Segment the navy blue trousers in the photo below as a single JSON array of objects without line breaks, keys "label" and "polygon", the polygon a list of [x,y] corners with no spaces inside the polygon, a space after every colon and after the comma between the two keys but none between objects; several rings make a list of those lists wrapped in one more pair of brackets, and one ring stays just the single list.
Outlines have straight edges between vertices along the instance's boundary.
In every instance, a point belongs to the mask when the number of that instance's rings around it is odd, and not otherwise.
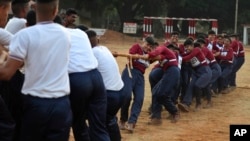
[{"label": "navy blue trousers", "polygon": [[21,141],[68,141],[69,137],[69,134],[72,121],[72,115],[69,98],[70,97],[66,96],[59,98],[40,98],[27,95],[23,95],[23,115],[22,124],[21,137]]},{"label": "navy blue trousers", "polygon": [[232,64],[222,63],[220,64],[221,70],[222,71],[220,76],[218,80],[218,90],[219,92],[228,87],[228,83],[230,75],[232,71],[233,66]]},{"label": "navy blue trousers", "polygon": [[[72,126],[75,140],[78,141],[91,141],[89,140],[98,141],[109,141],[110,139],[107,131],[106,124],[107,101],[107,95],[103,81],[102,77],[99,71],[95,69],[91,71],[78,73],[73,73],[69,74],[70,80],[70,86],[71,90],[70,97],[73,115],[73,124]],[[87,125],[86,120],[88,120],[89,126]]]},{"label": "navy blue trousers", "polygon": [[172,99],[173,93],[174,95],[176,91],[176,87],[179,83],[180,77],[180,71],[178,67],[176,66],[171,66],[173,67],[169,67],[164,73],[161,79],[152,90],[153,94],[152,109],[152,113],[151,117],[154,118],[161,118],[161,106],[163,105],[167,111],[171,114],[174,114],[179,111],[178,110],[175,105]]},{"label": "navy blue trousers", "polygon": [[119,128],[117,121],[117,117],[116,116],[119,110],[123,104],[124,99],[125,97],[124,93],[124,89],[123,88],[119,91],[113,91],[107,90],[107,119],[106,124],[110,138],[111,141],[119,141],[121,140],[121,136]]},{"label": "navy blue trousers", "polygon": [[[124,92],[126,96],[124,103],[121,108],[121,113],[120,120],[123,121],[128,121],[128,123],[136,123],[138,118],[140,114],[144,99],[144,89],[145,85],[144,78],[143,74],[138,70],[134,68],[135,69],[131,69],[132,78],[129,77],[128,69],[127,67],[123,70],[122,74],[122,78],[124,82]],[[130,116],[128,115],[129,111],[130,104],[132,97],[132,92],[133,94],[133,101],[132,106],[130,112]]]},{"label": "navy blue trousers", "polygon": [[240,68],[241,68],[245,61],[245,57],[235,57],[234,59],[232,71],[229,77],[229,85],[232,86],[236,86],[236,74]]},{"label": "navy blue trousers", "polygon": [[203,90],[204,94],[207,98],[208,101],[211,101],[211,98],[212,94],[211,93],[212,85],[217,81],[221,74],[221,69],[218,63],[214,63],[210,65],[210,68],[212,72],[212,77],[207,87]]},{"label": "navy blue trousers", "polygon": [[0,94],[0,141],[12,141],[13,135],[14,135],[15,123],[6,105],[5,104],[5,103],[2,98]]},{"label": "navy blue trousers", "polygon": [[149,74],[149,83],[150,81],[151,91],[153,89],[156,84],[160,81],[164,73],[165,72],[161,69],[163,68],[154,68],[154,70],[153,68]]},{"label": "navy blue trousers", "polygon": [[[187,91],[182,102],[183,103],[187,105],[191,105],[192,100],[193,96],[198,96],[198,100],[200,96],[200,94],[195,94],[195,91],[193,90],[201,90],[207,87],[210,82],[212,76],[212,72],[210,68],[207,66],[201,66],[197,68],[196,68],[194,73],[193,74],[191,78],[192,78]],[[192,94],[194,93],[195,95]]]},{"label": "navy blue trousers", "polygon": [[193,71],[191,65],[188,63],[182,63],[181,70],[180,86],[181,87],[180,90],[180,100],[182,101],[187,91],[188,87],[190,83],[190,81],[192,74]]}]

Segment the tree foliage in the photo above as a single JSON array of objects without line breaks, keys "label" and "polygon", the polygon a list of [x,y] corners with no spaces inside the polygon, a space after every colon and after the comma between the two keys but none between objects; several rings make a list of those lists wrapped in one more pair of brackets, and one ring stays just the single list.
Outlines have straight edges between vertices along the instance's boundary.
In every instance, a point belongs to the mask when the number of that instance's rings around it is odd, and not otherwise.
[{"label": "tree foliage", "polygon": [[[231,30],[232,31],[234,27],[235,15],[235,8],[236,0],[204,0],[200,1],[196,0],[143,0],[104,0],[94,0],[90,1],[86,0],[61,0],[61,6],[65,7],[69,6],[74,7],[79,10],[83,9],[91,14],[90,19],[93,26],[103,26],[107,17],[112,16],[112,17],[117,16],[120,22],[120,23],[127,22],[132,22],[142,20],[144,16],[164,16],[173,17],[196,18],[213,18],[218,19],[219,27],[219,31]],[[240,29],[242,24],[245,24],[250,21],[250,11],[248,8],[250,5],[250,0],[239,0],[238,21],[238,25]]]}]

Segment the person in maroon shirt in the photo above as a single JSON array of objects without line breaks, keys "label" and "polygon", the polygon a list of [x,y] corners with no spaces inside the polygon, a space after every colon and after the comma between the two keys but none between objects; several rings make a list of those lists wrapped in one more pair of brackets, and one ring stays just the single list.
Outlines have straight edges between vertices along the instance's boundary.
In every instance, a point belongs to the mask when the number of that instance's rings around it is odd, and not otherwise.
[{"label": "person in maroon shirt", "polygon": [[171,35],[170,39],[166,40],[166,41],[163,45],[167,47],[169,44],[172,44],[178,47],[179,47],[179,42],[178,44],[179,40],[179,32],[175,31],[174,30],[171,34]]},{"label": "person in maroon shirt", "polygon": [[[149,75],[149,80],[151,88],[151,92],[153,90],[155,85],[160,81],[164,73],[164,71],[161,66],[159,62],[159,60],[157,63],[151,71]],[[176,46],[172,44],[170,44],[166,47],[169,49],[176,55],[177,60],[178,64],[178,68],[181,69],[181,66],[182,58],[179,54],[179,48]],[[178,99],[180,91],[180,80],[178,84],[176,87],[177,89],[174,91],[176,92],[172,97],[172,99],[174,103],[178,103]],[[152,103],[148,109],[149,113],[153,112],[152,111]],[[172,117],[172,115],[170,114],[168,119],[171,119]]]},{"label": "person in maroon shirt", "polygon": [[[124,103],[121,108],[119,125],[120,129],[126,129],[130,132],[133,133],[136,124],[143,104],[144,96],[144,88],[145,86],[144,75],[146,68],[148,68],[151,62],[147,60],[139,59],[132,59],[132,64],[127,65],[125,69],[123,70],[122,74],[122,78],[124,82],[124,90],[127,96],[124,101]],[[136,55],[146,55],[156,43],[153,38],[149,36],[149,37],[145,38],[145,40],[141,45],[139,44],[134,44],[129,50],[129,54]],[[133,92],[133,101],[132,106],[130,112],[130,117],[128,113],[132,95]],[[132,78],[129,76],[129,72],[131,72]]]},{"label": "person in maroon shirt", "polygon": [[228,84],[225,82],[227,82],[232,71],[233,63],[233,49],[231,47],[231,39],[229,37],[225,37],[224,40],[224,48],[218,52],[215,53],[215,57],[219,60],[219,64],[221,68],[222,72],[218,80],[218,93],[226,94],[229,93]]},{"label": "person in maroon shirt", "polygon": [[183,62],[190,62],[194,70],[191,78],[192,78],[187,91],[185,95],[183,100],[178,105],[179,109],[185,112],[189,112],[189,107],[192,101],[193,93],[196,95],[194,95],[196,98],[196,103],[195,110],[199,110],[201,107],[201,101],[202,89],[206,87],[209,83],[211,79],[212,75],[212,73],[208,65],[204,55],[199,47],[200,47],[200,44],[199,43],[195,43],[195,44],[190,40],[186,40],[184,43],[185,47],[186,47],[189,54],[183,57]]},{"label": "person in maroon shirt", "polygon": [[203,91],[207,98],[207,103],[205,107],[203,108],[208,108],[212,106],[211,99],[212,101],[211,97],[212,95],[211,91],[212,87],[211,89],[213,83],[215,83],[221,74],[221,69],[219,65],[215,59],[215,58],[211,51],[208,50],[208,48],[206,48],[205,44],[206,44],[205,40],[201,39],[198,39],[197,42],[200,43],[201,50],[203,53],[212,72],[212,77],[208,85],[204,90],[205,91]]},{"label": "person in maroon shirt", "polygon": [[212,51],[213,49],[213,45],[215,41],[216,37],[216,35],[215,31],[211,30],[209,31],[208,32],[208,38],[206,40],[207,45],[206,43],[206,45],[209,50]]},{"label": "person in maroon shirt", "polygon": [[172,99],[172,96],[175,94],[176,86],[178,86],[180,75],[180,69],[178,68],[178,64],[176,56],[171,50],[164,46],[158,46],[158,47],[149,52],[147,55],[143,56],[144,59],[151,60],[151,61],[158,60],[160,64],[160,66],[164,73],[163,74],[160,80],[154,87],[152,91],[153,95],[152,106],[151,121],[150,119],[149,124],[156,125],[158,125],[162,123],[161,118],[161,106],[163,105],[167,111],[171,114],[172,118],[171,119],[172,122],[177,122],[179,119],[179,112]]},{"label": "person in maroon shirt", "polygon": [[[190,85],[190,80],[192,73],[192,68],[189,62],[183,62],[182,60],[181,67],[181,79],[180,86],[181,84],[180,93],[180,99],[182,102],[184,95],[185,97],[186,92],[188,88],[189,83]],[[183,44],[179,46],[180,51],[179,52],[180,56],[183,57],[187,55],[188,54],[187,50]],[[189,37],[185,40],[189,40],[194,41],[193,37]]]},{"label": "person in maroon shirt", "polygon": [[232,46],[234,53],[234,58],[232,72],[230,75],[229,82],[230,90],[234,90],[236,87],[236,74],[240,68],[241,68],[245,61],[245,55],[244,48],[242,44],[238,39],[238,35],[236,34],[232,34],[230,37],[232,41]]},{"label": "person in maroon shirt", "polygon": [[220,35],[217,35],[216,40],[213,44],[213,47],[212,52],[214,53],[220,51],[222,49],[223,49],[224,40],[224,36]]}]

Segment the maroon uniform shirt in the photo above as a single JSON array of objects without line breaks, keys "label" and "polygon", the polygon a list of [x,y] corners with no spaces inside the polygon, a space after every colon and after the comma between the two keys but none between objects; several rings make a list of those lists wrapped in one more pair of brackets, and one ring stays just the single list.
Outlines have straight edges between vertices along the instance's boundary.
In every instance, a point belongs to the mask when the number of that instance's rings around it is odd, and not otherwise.
[{"label": "maroon uniform shirt", "polygon": [[240,57],[238,56],[243,57],[245,56],[244,49],[242,43],[236,40],[231,43],[231,44],[233,51],[233,53],[235,57]]},{"label": "maroon uniform shirt", "polygon": [[[145,73],[145,69],[149,66],[149,62],[145,60],[139,59],[134,59],[133,58],[132,63],[133,68],[137,69],[143,73],[143,74]],[[143,51],[142,47],[138,44],[133,45],[129,50],[129,53],[132,54],[137,54],[142,55],[147,54],[147,53]]]},{"label": "maroon uniform shirt", "polygon": [[215,58],[211,51],[207,50],[209,49],[205,47],[202,47],[201,50],[203,53],[206,59],[208,64],[212,64],[216,62]]},{"label": "maroon uniform shirt", "polygon": [[232,64],[233,62],[233,56],[234,58],[233,49],[230,47],[226,48],[225,46],[220,52],[220,54],[215,58],[219,58],[217,59],[221,62],[219,63],[227,63]]},{"label": "maroon uniform shirt", "polygon": [[168,68],[172,66],[177,66],[178,68],[178,64],[176,56],[174,52],[164,46],[158,46],[155,50],[148,53],[149,59],[153,59],[159,55],[161,59],[159,61],[159,65],[164,69],[162,70],[167,70]]},{"label": "maroon uniform shirt", "polygon": [[239,48],[238,57],[244,57],[245,55],[245,53],[243,45],[240,41],[239,43]]},{"label": "maroon uniform shirt", "polygon": [[183,60],[183,62],[190,62],[193,68],[194,67],[202,66],[206,66],[208,65],[206,61],[205,57],[200,48],[197,47],[193,49],[192,52],[191,52],[187,55],[182,58]]}]

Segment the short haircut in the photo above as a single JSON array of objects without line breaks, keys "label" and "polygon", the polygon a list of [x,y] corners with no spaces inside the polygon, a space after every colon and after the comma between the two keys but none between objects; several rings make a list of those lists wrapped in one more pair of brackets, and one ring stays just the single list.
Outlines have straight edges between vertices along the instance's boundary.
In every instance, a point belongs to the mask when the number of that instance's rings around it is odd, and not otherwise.
[{"label": "short haircut", "polygon": [[22,4],[29,3],[30,0],[12,0],[12,6],[16,4]]},{"label": "short haircut", "polygon": [[51,14],[54,10],[58,8],[59,4],[59,0],[37,0],[37,4],[36,9],[37,14],[46,15],[46,16]]},{"label": "short haircut", "polygon": [[36,12],[34,10],[30,10],[27,14],[26,17],[28,26],[31,26],[36,24]]},{"label": "short haircut", "polygon": [[175,31],[174,30],[171,34],[171,36],[176,35],[180,36],[179,35],[179,32]]},{"label": "short haircut", "polygon": [[205,35],[200,35],[196,38],[200,39],[204,39],[205,41],[206,37]]},{"label": "short haircut", "polygon": [[208,35],[215,35],[216,34],[214,30],[210,30],[209,32],[208,30]]},{"label": "short haircut", "polygon": [[77,14],[77,13],[75,9],[71,8],[70,8],[66,10],[66,15],[68,16],[74,14],[78,15]]},{"label": "short haircut", "polygon": [[145,40],[149,45],[153,45],[154,46],[155,45],[155,41],[154,41],[153,37],[149,36],[145,38]]},{"label": "short haircut", "polygon": [[96,37],[97,35],[97,33],[95,31],[91,30],[87,30],[86,33],[87,34],[89,39],[93,37]]},{"label": "short haircut", "polygon": [[193,41],[194,41],[194,37],[190,36],[188,37],[186,38]]},{"label": "short haircut", "polygon": [[178,47],[173,44],[169,44],[168,46],[167,44],[167,48],[175,50],[180,50]]},{"label": "short haircut", "polygon": [[11,8],[14,15],[18,15],[25,7],[28,7],[29,3],[26,1],[15,1],[11,3],[13,4],[12,5]]},{"label": "short haircut", "polygon": [[218,38],[223,38],[225,37],[221,34],[219,34],[215,37]]},{"label": "short haircut", "polygon": [[200,42],[195,42],[194,45],[194,47],[201,47],[201,46]]},{"label": "short haircut", "polygon": [[206,41],[204,39],[200,38],[199,39],[198,38],[196,42],[203,44],[206,44]]},{"label": "short haircut", "polygon": [[224,37],[224,39],[228,39],[230,42],[231,44],[232,41],[229,36],[225,36],[227,37]]},{"label": "short haircut", "polygon": [[184,42],[184,46],[191,45],[193,45],[193,41],[189,39],[188,39]]},{"label": "short haircut", "polygon": [[80,24],[82,25],[78,25],[75,27],[85,32],[86,31],[88,30],[88,27],[84,25]]},{"label": "short haircut", "polygon": [[62,19],[59,15],[56,15],[56,16],[53,21],[56,23],[60,24],[61,26],[63,24]]}]

